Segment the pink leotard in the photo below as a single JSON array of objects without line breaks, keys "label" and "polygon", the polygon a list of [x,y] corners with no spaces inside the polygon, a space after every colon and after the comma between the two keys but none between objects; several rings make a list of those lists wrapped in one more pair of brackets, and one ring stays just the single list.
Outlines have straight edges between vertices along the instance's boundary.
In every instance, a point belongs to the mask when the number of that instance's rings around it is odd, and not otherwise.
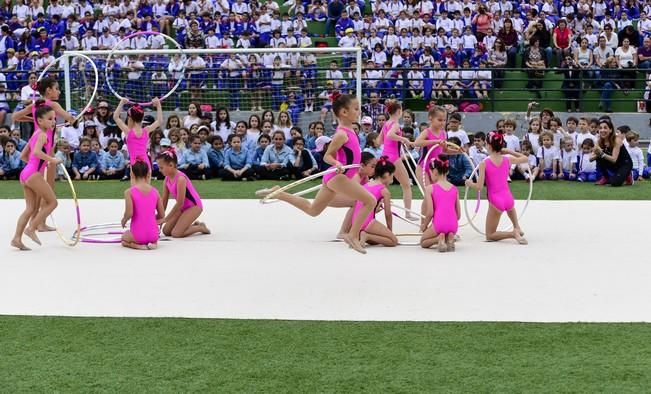
[{"label": "pink leotard", "polygon": [[[381,131],[383,138],[383,145],[382,156],[387,156],[392,163],[393,163],[400,158],[400,142],[393,140],[388,137],[389,132],[395,123],[394,121],[387,121],[384,125]],[[398,127],[397,135],[402,136],[402,130]]]},{"label": "pink leotard", "polygon": [[[429,156],[427,163],[424,163],[425,158],[432,147],[431,145],[423,147],[421,155],[418,164],[420,164],[422,168],[426,169],[429,174],[429,163],[439,156],[444,151],[444,147],[442,145],[438,145],[433,148],[435,150]],[[438,134],[435,135],[429,127],[423,131],[427,133],[427,140],[446,140],[446,134],[445,130],[440,130]]]},{"label": "pink leotard", "polygon": [[[377,207],[383,198],[382,193],[385,187],[382,183],[378,184],[372,185],[367,184],[363,186],[369,193],[373,195],[377,202],[376,205],[369,215],[365,220],[362,225],[360,231],[364,231],[368,226],[375,218],[375,214]],[[363,205],[360,201],[357,201],[354,208],[352,219],[353,223],[354,222],[360,210],[362,209]]]},{"label": "pink leotard", "polygon": [[156,214],[157,210],[157,205],[160,198],[158,191],[153,186],[149,192],[145,194],[134,185],[129,190],[133,203],[133,213],[130,224],[130,230],[135,242],[141,245],[145,245],[149,243],[156,243],[159,238],[159,228],[157,224]]},{"label": "pink leotard", "polygon": [[[359,165],[361,162],[361,151],[358,138],[355,132],[348,128],[342,126],[338,126],[336,133],[346,133],[347,137],[347,141],[336,153],[336,159],[345,166],[355,164]],[[347,169],[343,174],[347,177],[352,179],[359,171],[359,168]],[[323,178],[323,184],[326,184],[338,174],[334,172],[325,175]]]},{"label": "pink leotard", "polygon": [[129,156],[130,163],[131,165],[135,164],[137,158],[140,157],[146,163],[151,171],[151,164],[147,152],[147,148],[149,140],[149,133],[146,127],[143,127],[141,136],[139,138],[135,133],[134,129],[130,129],[127,134],[125,139]]},{"label": "pink leotard", "polygon": [[[47,165],[46,161],[41,159],[36,156],[34,150],[40,133],[37,128],[35,133],[33,133],[28,142],[30,150],[29,156],[27,164],[21,172],[19,178],[20,182],[24,184],[33,174],[37,173],[44,174]],[[42,146],[42,152],[48,155],[48,147],[53,145],[54,134],[52,130],[48,130],[46,133],[47,139],[46,143]]]},{"label": "pink leotard", "polygon": [[508,179],[510,166],[510,162],[508,156],[502,156],[502,161],[500,166],[496,166],[490,158],[490,157],[484,160],[485,166],[485,181],[487,189],[487,196],[489,203],[502,212],[510,210],[514,207],[514,200],[508,185]]},{"label": "pink leotard", "polygon": [[173,198],[177,198],[177,182],[179,177],[182,177],[186,179],[186,188],[185,199],[182,206],[181,211],[182,212],[192,207],[197,206],[203,210],[202,202],[199,195],[193,185],[190,179],[181,171],[177,171],[177,175],[172,179],[169,177],[165,177],[165,186]]},{"label": "pink leotard", "polygon": [[454,186],[447,190],[446,190],[438,184],[434,184],[432,187],[432,193],[431,197],[433,202],[434,212],[432,220],[432,224],[433,228],[437,234],[455,234],[458,230],[458,222],[456,208],[458,197],[458,189]]}]

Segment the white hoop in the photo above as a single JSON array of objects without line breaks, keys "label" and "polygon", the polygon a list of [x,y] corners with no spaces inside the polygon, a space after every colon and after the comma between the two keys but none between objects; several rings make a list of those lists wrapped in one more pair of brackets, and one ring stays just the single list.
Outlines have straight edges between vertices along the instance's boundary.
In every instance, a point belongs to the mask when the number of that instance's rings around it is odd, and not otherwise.
[{"label": "white hoop", "polygon": [[[315,174],[309,176],[291,183],[276,190],[270,193],[263,197],[260,201],[263,204],[267,204],[271,202],[275,202],[274,197],[281,193],[293,188],[302,184],[310,181],[338,171],[338,167],[332,167],[328,169],[319,173]],[[343,170],[353,169],[360,168],[360,164],[353,164],[351,165],[347,165],[342,167]],[[316,186],[308,189],[310,191],[302,191],[306,194],[312,191],[316,190]]]},{"label": "white hoop", "polygon": [[[467,185],[465,189],[464,200],[464,206],[465,214],[469,224],[474,230],[480,234],[485,236],[486,234],[475,225],[474,220],[477,214],[477,210],[471,219],[468,208],[467,203],[468,192],[470,188]],[[527,162],[527,171],[529,174],[529,191],[527,199],[524,206],[518,215],[518,220],[521,220],[525,213],[527,209],[532,196],[533,188],[533,178],[532,174],[531,169]],[[479,167],[480,165],[478,164],[473,171],[470,178],[471,179],[478,174]],[[513,228],[512,223],[511,226],[504,230],[497,230],[500,231],[511,231]],[[489,160],[487,157],[484,161]]]},{"label": "white hoop", "polygon": [[63,233],[61,229],[57,225],[53,213],[50,214],[50,218],[55,228],[57,234],[63,243],[67,246],[73,247],[77,245],[80,239],[81,227],[81,218],[79,205],[75,189],[72,181],[63,163],[58,163],[64,175],[71,190],[71,194],[75,205],[76,215],[76,229],[74,234],[72,238],[67,238]]},{"label": "white hoop", "polygon": [[[322,185],[323,184],[319,184],[310,188],[294,193],[293,196],[297,196],[298,197],[317,191],[321,189]],[[267,204],[275,203],[281,200],[273,199],[263,202]]]},{"label": "white hoop", "polygon": [[[74,123],[80,120],[83,116],[83,115],[92,105],[98,90],[99,84],[99,73],[96,64],[87,56],[83,54],[77,53],[78,54],[68,55],[64,54],[57,58],[46,66],[38,77],[37,82],[41,80],[53,66],[53,65],[58,63],[61,59],[65,57],[76,56],[83,58],[91,64],[93,71],[95,75],[95,80],[94,89],[90,99],[89,98],[88,102],[81,112],[76,116]],[[57,127],[65,126],[68,123],[57,124],[56,128]],[[35,100],[33,96],[32,100],[34,105]]]},{"label": "white hoop", "polygon": [[[138,31],[125,37],[114,46],[108,55],[106,60],[107,66],[114,53],[115,53],[123,42],[137,36],[146,34],[159,35],[174,43],[178,49],[180,55],[184,55],[183,49],[177,41],[171,37],[163,33],[151,31]],[[108,88],[114,95],[114,96],[120,100],[126,100],[130,103],[145,106],[150,105],[152,102],[137,103],[123,97],[115,91],[111,84],[109,76],[109,67],[105,67],[105,77]],[[179,72],[181,76],[169,92],[158,100],[162,101],[166,99],[174,93],[180,85],[184,78],[185,68],[186,70],[185,64],[183,64],[183,69]],[[157,54],[157,50],[152,50],[152,54]]]},{"label": "white hoop", "polygon": [[417,163],[409,152],[404,145],[401,144],[400,147],[402,154],[406,156],[408,161],[412,164],[413,164],[413,168],[409,165],[406,166],[409,173],[413,178],[420,192],[422,197],[425,198],[425,195],[423,187],[420,182],[419,182],[415,172],[417,167]]}]

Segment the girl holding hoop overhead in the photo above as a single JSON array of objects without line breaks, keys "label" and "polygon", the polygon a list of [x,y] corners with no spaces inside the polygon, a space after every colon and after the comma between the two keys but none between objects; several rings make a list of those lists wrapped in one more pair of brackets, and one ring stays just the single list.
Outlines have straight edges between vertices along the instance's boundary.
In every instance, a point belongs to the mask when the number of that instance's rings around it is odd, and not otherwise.
[{"label": "girl holding hoop overhead", "polygon": [[146,161],[147,159],[142,157],[138,157],[130,170],[134,177],[136,183],[124,192],[125,204],[125,211],[121,223],[123,229],[126,225],[126,221],[131,220],[129,230],[125,231],[121,238],[121,242],[122,246],[133,249],[147,250],[156,249],[158,244],[159,234],[158,224],[164,219],[165,212],[161,198],[156,188],[151,186],[148,182],[149,168]]},{"label": "girl holding hoop overhead", "polygon": [[[413,145],[409,139],[402,136],[402,131],[399,125],[399,121],[402,117],[402,106],[397,101],[392,101],[386,104],[386,108],[390,118],[384,125],[381,130],[380,139],[380,144],[383,144],[382,156],[386,156],[391,163],[395,165],[395,177],[399,182],[403,192],[403,199],[406,209],[411,210],[412,198],[412,192],[409,175],[403,161],[400,148],[401,144],[408,146]],[[416,219],[408,211],[407,217],[411,219]]]},{"label": "girl holding hoop overhead", "polygon": [[[151,177],[151,163],[147,158],[147,150],[150,131],[155,130],[162,124],[163,118],[161,104],[158,98],[153,98],[151,102],[157,109],[157,117],[155,122],[146,127],[142,127],[141,123],[144,117],[144,110],[138,105],[132,106],[127,112],[127,124],[124,123],[120,117],[123,106],[129,102],[127,98],[122,98],[113,115],[113,119],[123,133],[129,155],[130,165],[133,166],[138,158],[145,158],[145,162],[149,169],[149,177]],[[133,173],[131,173],[131,183],[134,184],[135,180]]]},{"label": "girl holding hoop overhead", "polygon": [[210,234],[210,231],[204,223],[196,221],[203,211],[203,206],[200,197],[189,178],[177,168],[178,163],[176,154],[174,149],[168,149],[157,158],[160,172],[165,176],[163,195],[163,208],[167,208],[170,195],[177,201],[172,209],[163,220],[163,234],[177,238],[183,238],[197,233]]},{"label": "girl holding hoop overhead", "polygon": [[[506,149],[506,142],[502,133],[494,131],[488,134],[488,146],[489,156],[479,164],[479,173],[477,183],[470,179],[466,180],[466,186],[481,191],[486,182],[489,209],[487,215],[485,232],[487,241],[496,241],[513,238],[520,244],[525,246],[528,242],[523,236],[519,223],[513,197],[509,188],[508,181],[509,172],[511,164],[523,164],[528,162],[528,157],[520,153]],[[513,225],[513,232],[497,231],[502,212],[506,212]]]},{"label": "girl holding hoop overhead", "polygon": [[[75,117],[66,111],[55,101],[59,99],[60,94],[59,85],[55,78],[50,77],[46,77],[36,83],[36,89],[45,100],[41,101],[41,105],[47,105],[54,111],[56,115],[61,117],[71,124],[75,123]],[[33,117],[34,111],[34,104],[32,103],[14,114],[13,118],[14,122],[33,122],[36,130],[36,121]],[[54,190],[54,186],[56,175],[56,164],[52,162],[47,165],[46,180],[52,190]],[[54,231],[55,229],[45,223],[47,216],[44,216],[42,222],[38,222],[34,224],[40,232]],[[53,137],[51,143],[45,146],[47,155],[54,156],[54,142],[57,138]],[[22,152],[21,160],[26,161],[30,154],[30,147],[29,143]],[[46,130],[46,133],[50,133],[54,136],[55,132],[54,128],[51,130]],[[35,211],[31,220],[33,221],[39,212]],[[39,205],[42,203],[37,201]]]},{"label": "girl holding hoop overhead", "polygon": [[[360,241],[361,226],[376,204],[376,200],[354,177],[359,172],[357,168],[343,170],[344,165],[359,165],[361,160],[361,151],[358,138],[352,129],[352,124],[358,120],[360,109],[360,104],[354,95],[341,95],[336,91],[333,96],[333,113],[339,120],[339,124],[324,156],[324,161],[337,169],[335,173],[326,174],[323,178],[323,185],[312,202],[304,198],[283,192],[278,193],[275,197],[292,205],[312,216],[317,216],[333,201],[337,194],[341,194],[362,204],[348,234],[344,235],[343,239],[350,247],[359,252],[365,254],[366,252]],[[264,197],[278,190],[279,186],[273,188],[260,190],[256,194],[260,197]]]},{"label": "girl holding hoop overhead", "polygon": [[[47,147],[53,144],[54,136],[54,129],[56,125],[56,114],[52,107],[44,105],[40,99],[36,104],[35,117],[35,131],[28,143],[29,149],[27,164],[21,173],[19,179],[23,187],[26,203],[26,207],[17,222],[15,235],[11,242],[11,246],[23,250],[31,250],[22,243],[22,234],[24,233],[39,245],[42,245],[36,233],[38,223],[44,223],[46,217],[57,207],[57,201],[53,190],[45,180],[43,174],[47,163],[52,163],[56,166],[61,160],[47,154]],[[28,221],[36,211],[36,216],[27,228]],[[39,210],[40,198],[43,202]]]},{"label": "girl holding hoop overhead", "polygon": [[[425,170],[429,174],[430,163],[432,160],[445,151],[446,133],[445,128],[447,112],[443,107],[435,106],[428,111],[429,127],[420,134],[413,144],[422,148],[422,153],[416,168],[416,181],[422,184],[423,180],[420,175]],[[424,181],[429,182],[429,177],[425,177]],[[430,150],[435,150],[431,153],[429,153]],[[420,185],[424,187],[428,185]],[[427,162],[424,161],[427,157]]]},{"label": "girl holding hoop overhead", "polygon": [[[430,162],[430,170],[429,175],[431,184],[425,188],[427,197],[423,200],[425,205],[424,212],[425,220],[421,230],[423,233],[420,243],[422,248],[429,248],[438,242],[438,252],[450,252],[455,250],[455,236],[458,230],[458,223],[461,214],[460,203],[458,197],[458,189],[447,180],[447,176],[449,169],[449,161],[447,157],[441,155]],[[431,226],[427,227],[428,222],[431,222]]]}]

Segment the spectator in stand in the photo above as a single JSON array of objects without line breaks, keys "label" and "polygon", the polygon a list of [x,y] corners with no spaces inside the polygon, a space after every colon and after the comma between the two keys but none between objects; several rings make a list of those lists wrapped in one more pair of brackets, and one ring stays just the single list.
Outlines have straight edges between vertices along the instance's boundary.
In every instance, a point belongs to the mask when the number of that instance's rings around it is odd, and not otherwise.
[{"label": "spectator in stand", "polygon": [[503,26],[499,31],[497,36],[503,43],[507,52],[507,66],[511,68],[515,68],[515,62],[516,56],[518,52],[519,42],[518,33],[514,30],[513,23],[511,19],[505,19]]},{"label": "spectator in stand", "polygon": [[636,76],[636,71],[631,69],[636,68],[638,58],[635,47],[631,46],[628,38],[625,38],[621,47],[617,48],[615,52],[615,56],[617,60],[619,68],[621,69],[620,76],[621,77],[625,95],[628,95],[629,91],[634,87]]},{"label": "spectator in stand", "polygon": [[342,17],[342,13],[345,12],[344,4],[339,0],[332,0],[328,2],[327,9],[327,17],[326,24],[325,28],[326,34],[330,34],[333,24],[336,25],[340,17]]},{"label": "spectator in stand", "polygon": [[617,58],[611,56],[604,62],[604,67],[601,71],[599,80],[601,84],[601,100],[599,106],[600,110],[604,110],[608,113],[612,112],[612,101],[611,99],[613,90],[617,90],[621,89],[619,84],[620,76]]},{"label": "spectator in stand", "polygon": [[573,38],[572,34],[571,29],[568,28],[567,23],[565,19],[560,19],[557,24],[556,28],[554,30],[552,35],[552,39],[554,50],[558,60],[559,66],[566,57],[571,55],[571,43]]},{"label": "spectator in stand", "polygon": [[379,97],[380,97],[378,92],[371,92],[369,95],[370,102],[362,106],[362,112],[364,116],[369,116],[373,121],[373,127],[377,129],[377,118],[380,114],[384,114],[386,111],[385,105],[379,102]]},{"label": "spectator in stand", "polygon": [[481,3],[478,7],[478,14],[474,16],[472,20],[472,24],[475,29],[478,42],[479,41],[482,41],[488,30],[492,28],[493,19],[493,15],[487,11],[486,7]]},{"label": "spectator in stand", "polygon": [[639,47],[642,41],[641,39],[641,35],[634,29],[632,25],[628,25],[618,33],[618,45],[622,47],[624,39],[628,39],[631,46],[635,47],[635,48]]},{"label": "spectator in stand", "polygon": [[542,90],[544,75],[544,70],[546,67],[546,59],[543,53],[543,51],[540,45],[540,40],[534,36],[531,40],[530,46],[525,52],[523,59],[525,67],[531,69],[528,73],[528,80],[527,89],[534,91],[537,98],[541,98],[540,88]]},{"label": "spectator in stand", "polygon": [[603,28],[603,33],[600,35],[606,38],[606,45],[614,51],[617,49],[619,42],[617,35],[613,32],[613,26],[609,24],[606,24]]},{"label": "spectator in stand", "polygon": [[645,69],[651,69],[651,37],[645,37],[643,41],[643,45],[637,49],[638,61],[638,67]]},{"label": "spectator in stand", "polygon": [[499,89],[502,87],[504,79],[504,70],[498,70],[507,66],[508,58],[508,52],[506,51],[504,43],[501,38],[500,38],[495,41],[493,48],[489,51],[487,64],[490,66],[499,69],[494,71],[495,83],[495,87]]},{"label": "spectator in stand", "polygon": [[566,99],[566,106],[567,112],[580,112],[580,104],[579,99],[581,87],[580,84],[580,73],[581,68],[574,60],[571,56],[567,56],[561,63],[561,67],[564,78],[561,87]]}]

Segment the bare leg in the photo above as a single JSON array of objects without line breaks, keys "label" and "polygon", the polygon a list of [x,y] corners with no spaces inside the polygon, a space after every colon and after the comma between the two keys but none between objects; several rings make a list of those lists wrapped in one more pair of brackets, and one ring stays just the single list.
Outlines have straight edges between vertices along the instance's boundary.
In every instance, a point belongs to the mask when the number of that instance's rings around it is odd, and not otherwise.
[{"label": "bare leg", "polygon": [[437,247],[439,252],[447,252],[446,235],[443,233],[439,233],[437,237]]},{"label": "bare leg", "polygon": [[426,248],[426,249],[430,248],[437,242],[438,236],[438,235],[433,228],[433,226],[429,226],[422,235],[420,243],[422,248]]},{"label": "bare leg", "polygon": [[346,237],[344,237],[344,241],[355,250],[361,253],[366,253],[360,242],[359,236],[361,227],[363,223],[374,208],[376,204],[375,198],[362,186],[358,183],[348,178],[343,174],[339,174],[329,181],[327,188],[324,186],[321,190],[328,188],[337,193],[342,194],[350,198],[361,202],[363,205],[353,223],[350,231]]},{"label": "bare leg", "polygon": [[210,233],[204,223],[197,222],[201,224],[193,224],[197,218],[201,215],[202,209],[197,206],[188,209],[181,214],[171,232],[171,236],[174,238],[183,238],[198,233]]},{"label": "bare leg", "polygon": [[354,210],[353,208],[349,208],[347,211],[342,223],[338,234],[337,235],[337,239],[343,239],[344,236],[349,232],[352,225],[352,218]]},{"label": "bare leg", "polygon": [[38,223],[44,223],[46,217],[50,215],[52,211],[56,208],[58,204],[53,191],[42,176],[39,174],[35,176],[33,174],[26,182],[26,186],[33,190],[45,203],[41,204],[41,208],[36,216],[25,230],[25,234],[29,236],[35,243],[41,244],[36,234],[36,227]]},{"label": "bare leg", "polygon": [[317,193],[313,202],[302,197],[283,192],[279,193],[276,198],[282,201],[284,201],[294,206],[309,215],[315,217],[322,213],[325,209],[335,197],[336,192],[324,185]]},{"label": "bare leg", "polygon": [[[46,181],[53,191],[55,190],[56,171],[57,165],[54,163],[49,163],[45,175]],[[39,232],[49,232],[54,231],[57,229],[46,224],[46,217],[42,223],[35,223]],[[41,209],[45,203],[41,200],[39,205]],[[37,213],[35,213],[32,219],[34,219]]]},{"label": "bare leg", "polygon": [[[411,210],[412,202],[412,190],[409,175],[402,160],[398,159],[395,163],[395,177],[398,181],[402,189],[403,195],[403,201],[406,209]],[[410,212],[407,212],[407,218],[414,218]]]},{"label": "bare leg", "polygon": [[31,250],[23,244],[22,239],[22,235],[24,232],[29,220],[32,215],[37,209],[36,195],[30,188],[23,184],[24,195],[26,203],[26,208],[20,216],[17,222],[16,226],[16,230],[13,238],[10,245],[21,250]]},{"label": "bare leg", "polygon": [[121,241],[122,246],[128,248],[139,250],[147,250],[147,245],[142,245],[137,243],[129,230],[127,230],[122,234]]},{"label": "bare leg", "polygon": [[381,223],[374,219],[362,233],[361,239],[369,242],[370,243],[378,244],[389,247],[393,247],[397,246],[398,242],[397,238],[385,225]]},{"label": "bare leg", "polygon": [[498,241],[511,238],[515,238],[514,232],[505,232],[497,231],[497,229],[502,212],[497,209],[491,204],[489,204],[489,210],[487,214],[486,229],[485,227],[486,239],[488,241]]},{"label": "bare leg", "polygon": [[165,236],[170,236],[172,235],[172,231],[176,225],[180,217],[180,213],[170,218],[169,219],[163,226],[163,227],[162,231]]},{"label": "bare leg", "polygon": [[446,235],[447,249],[448,252],[452,252],[455,251],[455,238],[456,234],[450,233]]},{"label": "bare leg", "polygon": [[514,237],[519,244],[525,245],[529,242],[523,237],[524,233],[521,229],[518,220],[517,216],[517,212],[515,208],[513,208],[509,210],[508,209],[507,214],[513,225],[513,231]]}]

